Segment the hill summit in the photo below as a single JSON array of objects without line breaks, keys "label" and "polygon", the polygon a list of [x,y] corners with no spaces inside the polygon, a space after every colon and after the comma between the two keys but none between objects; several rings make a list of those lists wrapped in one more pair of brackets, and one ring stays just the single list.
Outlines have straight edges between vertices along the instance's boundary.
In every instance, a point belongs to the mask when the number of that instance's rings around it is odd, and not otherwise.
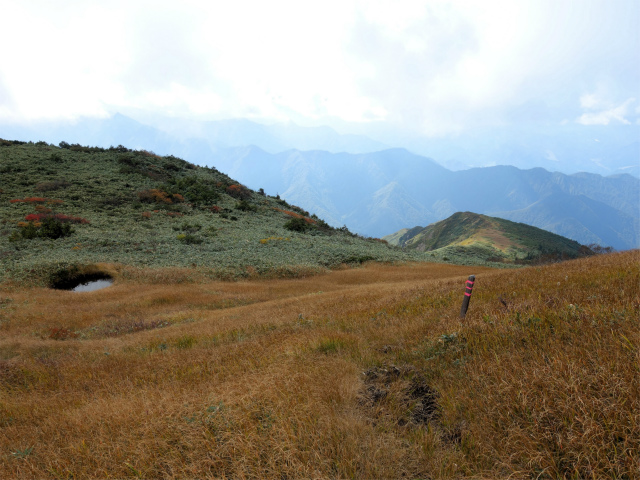
[{"label": "hill summit", "polygon": [[455,260],[459,258],[472,258],[490,262],[519,263],[536,263],[545,261],[575,258],[592,254],[591,250],[575,241],[539,228],[520,223],[470,212],[457,212],[446,219],[424,227],[418,226],[411,229],[404,229],[382,238],[389,243],[410,250],[422,252],[437,252],[440,256]]},{"label": "hill summit", "polygon": [[0,282],[7,279],[33,280],[36,284],[51,283],[48,278],[62,270],[81,269],[97,263],[140,269],[184,268],[217,278],[242,278],[256,275],[277,276],[296,276],[348,264],[360,264],[366,261],[396,261],[421,260],[422,254],[403,251],[378,240],[354,235],[345,228],[332,228],[319,217],[262,190],[253,191],[213,167],[200,167],[173,156],[161,156],[145,150],[133,150],[122,146],[106,148],[84,146],[62,142],[57,146],[45,143],[0,140]]}]

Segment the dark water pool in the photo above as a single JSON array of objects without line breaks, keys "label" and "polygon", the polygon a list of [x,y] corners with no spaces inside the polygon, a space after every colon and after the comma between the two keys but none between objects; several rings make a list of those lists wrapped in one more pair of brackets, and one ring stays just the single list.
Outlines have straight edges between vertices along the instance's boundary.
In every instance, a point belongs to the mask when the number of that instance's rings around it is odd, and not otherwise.
[{"label": "dark water pool", "polygon": [[61,278],[56,282],[51,285],[51,288],[78,292],[89,292],[105,288],[111,286],[114,281],[112,277],[106,273],[96,272],[97,273],[79,274],[68,274],[60,275]]}]

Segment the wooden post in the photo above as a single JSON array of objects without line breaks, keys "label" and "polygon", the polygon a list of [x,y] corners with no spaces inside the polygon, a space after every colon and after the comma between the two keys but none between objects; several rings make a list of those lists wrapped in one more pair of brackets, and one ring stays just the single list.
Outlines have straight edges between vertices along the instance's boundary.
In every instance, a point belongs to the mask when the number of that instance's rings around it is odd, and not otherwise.
[{"label": "wooden post", "polygon": [[467,312],[472,291],[475,280],[475,275],[470,275],[467,280],[465,286],[465,291],[461,310],[460,314],[460,318],[464,318]]}]

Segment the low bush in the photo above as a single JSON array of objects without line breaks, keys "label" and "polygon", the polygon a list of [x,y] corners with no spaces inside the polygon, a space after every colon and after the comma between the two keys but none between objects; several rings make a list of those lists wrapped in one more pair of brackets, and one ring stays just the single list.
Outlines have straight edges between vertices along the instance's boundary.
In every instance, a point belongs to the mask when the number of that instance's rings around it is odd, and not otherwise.
[{"label": "low bush", "polygon": [[57,239],[71,235],[73,231],[70,224],[53,217],[46,217],[42,222],[39,232],[39,236],[43,238]]},{"label": "low bush", "polygon": [[241,200],[248,200],[251,196],[251,191],[242,185],[237,184],[233,184],[226,188],[226,193],[232,197]]},{"label": "low bush", "polygon": [[38,183],[36,186],[36,191],[44,192],[57,190],[60,189],[65,188],[71,185],[71,183],[63,179],[49,181]]},{"label": "low bush", "polygon": [[18,225],[18,230],[13,233],[10,237],[10,241],[16,241],[22,239],[47,238],[52,239],[57,239],[71,235],[74,231],[69,223],[66,223],[52,216],[48,216],[40,222],[35,222],[31,221],[25,222],[20,222]]},{"label": "low bush", "polygon": [[68,224],[68,223],[79,224],[89,224],[90,222],[84,218],[80,217],[71,216],[62,214],[40,213],[33,213],[25,216],[25,220],[29,222],[43,222],[48,219],[52,219],[58,222]]},{"label": "low bush", "polygon": [[307,231],[312,228],[312,225],[303,218],[293,218],[284,224],[285,228],[291,231],[301,232],[303,233]]},{"label": "low bush", "polygon": [[256,206],[251,204],[245,200],[242,200],[235,205],[235,209],[246,212],[254,212],[258,211]]},{"label": "low bush", "polygon": [[147,203],[170,204],[183,202],[185,198],[181,195],[176,193],[169,193],[163,190],[159,189],[148,189],[137,193],[138,198],[140,202]]},{"label": "low bush", "polygon": [[190,233],[185,233],[177,235],[177,238],[180,242],[191,245],[192,244],[201,244],[203,241],[203,239],[194,235]]},{"label": "low bush", "polygon": [[171,178],[163,186],[167,191],[173,194],[182,196],[195,205],[203,205],[210,204],[217,201],[220,196],[217,187],[208,182],[206,182],[197,177],[187,177]]},{"label": "low bush", "polygon": [[179,227],[173,227],[175,231],[176,230],[180,230],[184,232],[193,234],[201,230],[202,229],[202,225],[198,223],[191,224],[187,222],[183,222],[183,224]]}]

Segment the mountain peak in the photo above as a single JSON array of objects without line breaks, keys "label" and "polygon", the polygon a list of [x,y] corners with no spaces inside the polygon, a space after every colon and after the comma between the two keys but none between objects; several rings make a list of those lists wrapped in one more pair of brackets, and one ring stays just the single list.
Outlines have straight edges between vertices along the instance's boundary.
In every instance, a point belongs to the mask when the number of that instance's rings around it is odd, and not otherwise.
[{"label": "mountain peak", "polygon": [[589,249],[572,240],[535,227],[498,218],[466,211],[455,213],[446,219],[432,224],[424,228],[418,227],[408,230],[404,229],[383,239],[409,250],[428,252],[455,259],[466,258],[467,263],[474,260],[478,263],[490,261],[515,264],[537,263],[537,262],[581,257],[592,253]]}]

